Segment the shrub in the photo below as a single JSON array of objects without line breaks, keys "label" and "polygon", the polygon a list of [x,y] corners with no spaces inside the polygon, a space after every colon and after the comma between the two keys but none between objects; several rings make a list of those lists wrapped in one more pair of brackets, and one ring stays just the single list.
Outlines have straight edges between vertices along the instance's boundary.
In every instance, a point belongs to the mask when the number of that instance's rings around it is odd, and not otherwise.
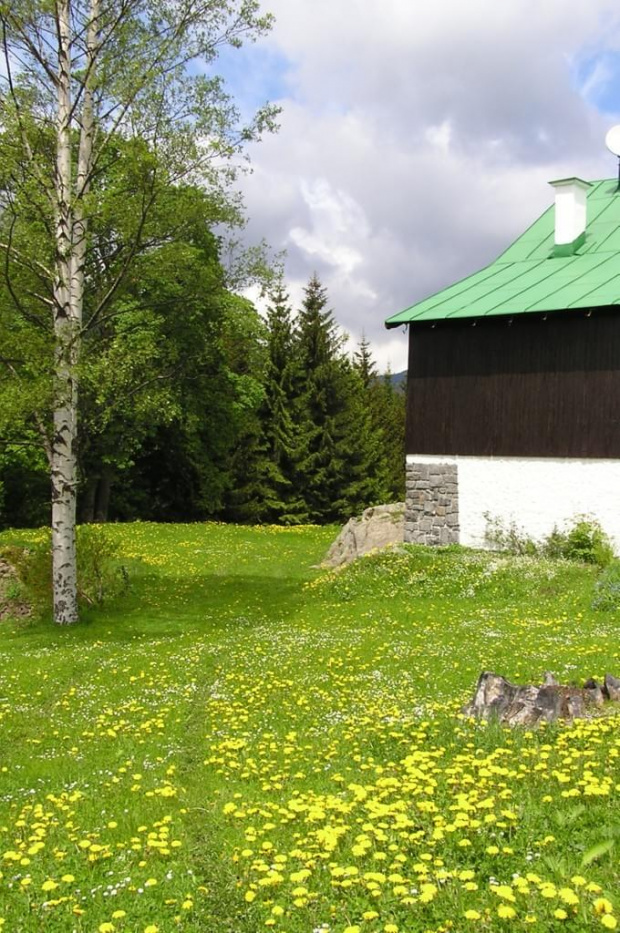
[{"label": "shrub", "polygon": [[582,518],[566,531],[562,532],[555,529],[544,543],[543,548],[547,556],[556,557],[593,564],[604,568],[614,560],[614,554],[610,540],[598,522]]},{"label": "shrub", "polygon": [[[128,587],[128,576],[126,568],[118,562],[119,548],[104,526],[86,525],[78,528],[77,543],[78,600],[83,604],[100,606],[108,599],[122,594]],[[24,597],[36,616],[51,611],[52,596],[51,534],[45,529],[40,540],[25,547],[13,546],[3,549],[2,554],[15,570]]]},{"label": "shrub", "polygon": [[561,559],[592,564],[602,567],[609,565],[614,559],[614,553],[610,540],[598,522],[584,517],[578,519],[564,530],[560,530],[556,527],[547,537],[538,542],[530,537],[514,523],[506,526],[498,518],[492,518],[487,512],[485,516],[487,523],[485,538],[488,544],[494,548],[514,554],[534,556],[538,555],[554,559]]},{"label": "shrub", "polygon": [[2,555],[8,562],[14,570],[17,577],[20,598],[31,607],[34,616],[39,616],[49,609],[51,598],[51,572],[50,539],[49,533],[45,533],[42,538],[26,547],[16,545],[7,547],[2,550]]},{"label": "shrub", "polygon": [[103,525],[83,525],[78,528],[77,543],[78,598],[90,605],[102,605],[107,599],[120,595],[127,590],[128,583],[128,574],[124,565],[118,563],[119,553],[119,546]]},{"label": "shrub", "polygon": [[507,527],[500,519],[492,516],[485,512],[484,517],[486,521],[485,536],[485,541],[491,548],[517,555],[536,556],[540,551],[540,546],[512,521]]},{"label": "shrub", "polygon": [[620,609],[620,561],[614,561],[606,568],[595,585],[594,594],[592,602],[592,609],[602,611],[614,611]]}]

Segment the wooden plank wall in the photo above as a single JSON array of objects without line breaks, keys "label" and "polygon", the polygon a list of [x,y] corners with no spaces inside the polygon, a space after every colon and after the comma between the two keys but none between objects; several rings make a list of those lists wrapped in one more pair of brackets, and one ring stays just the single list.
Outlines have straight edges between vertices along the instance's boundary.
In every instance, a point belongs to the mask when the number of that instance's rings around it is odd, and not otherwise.
[{"label": "wooden plank wall", "polygon": [[609,314],[563,316],[561,312],[546,319],[515,318],[512,325],[503,317],[472,324],[442,322],[434,328],[410,326],[407,414],[407,452],[413,454],[443,454],[497,456],[620,458],[620,312]]}]

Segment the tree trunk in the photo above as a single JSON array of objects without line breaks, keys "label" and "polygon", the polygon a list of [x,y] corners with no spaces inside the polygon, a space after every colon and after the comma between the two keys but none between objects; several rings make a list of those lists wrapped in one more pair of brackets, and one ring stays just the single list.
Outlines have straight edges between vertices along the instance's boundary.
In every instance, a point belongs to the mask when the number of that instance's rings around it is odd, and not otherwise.
[{"label": "tree trunk", "polygon": [[72,103],[71,96],[71,35],[70,0],[56,0],[56,19],[58,50],[56,143],[56,242],[54,296],[55,367],[54,374],[55,405],[51,465],[52,487],[52,547],[54,620],[61,625],[78,622],[77,585],[76,524],[78,390],[77,373],[81,336],[87,226],[83,204],[87,194],[91,167],[94,125],[92,89],[98,32],[99,0],[91,0],[87,36],[88,77],[83,92],[75,189],[73,185],[71,142]]},{"label": "tree trunk", "polygon": [[92,523],[94,520],[96,495],[99,477],[95,476],[90,476],[83,488],[81,499],[80,514],[80,520],[82,524]]},{"label": "tree trunk", "polygon": [[76,412],[75,397],[71,390],[71,378],[67,377],[69,395],[66,404],[58,407],[54,413],[54,436],[52,448],[52,551],[54,620],[60,624],[69,624],[78,621],[76,551],[76,463],[75,450],[76,428]]},{"label": "tree trunk", "polygon": [[113,477],[112,470],[109,466],[104,466],[98,483],[94,519],[96,523],[103,523],[107,522]]},{"label": "tree trunk", "polygon": [[70,21],[69,0],[58,0],[56,7],[56,20],[58,40],[58,65],[56,143],[56,168],[55,193],[56,203],[54,309],[55,355],[54,380],[55,404],[51,460],[52,500],[52,569],[54,620],[60,624],[70,624],[78,621],[76,554],[76,460],[77,390],[76,371],[79,331],[72,310],[71,293],[72,225],[71,92]]}]

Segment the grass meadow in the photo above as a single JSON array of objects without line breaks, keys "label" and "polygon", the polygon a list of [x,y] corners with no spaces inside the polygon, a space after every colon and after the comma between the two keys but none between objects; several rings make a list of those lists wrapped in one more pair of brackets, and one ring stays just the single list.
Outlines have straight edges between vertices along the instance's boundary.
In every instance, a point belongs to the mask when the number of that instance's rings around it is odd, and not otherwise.
[{"label": "grass meadow", "polygon": [[[111,527],[130,575],[130,591],[67,631],[40,620],[0,623],[0,925],[3,933],[22,931],[110,933],[166,933],[177,930],[216,933],[422,933],[519,930],[558,931],[614,930],[620,914],[620,718],[613,709],[585,722],[519,731],[467,720],[459,712],[484,668],[518,681],[540,681],[548,668],[564,683],[620,671],[619,622],[613,614],[590,610],[597,570],[589,566],[446,549],[415,548],[368,557],[337,573],[316,567],[335,534],[334,528],[245,528],[213,524],[166,526],[145,523]],[[0,543],[34,540],[37,532],[0,534]]]}]

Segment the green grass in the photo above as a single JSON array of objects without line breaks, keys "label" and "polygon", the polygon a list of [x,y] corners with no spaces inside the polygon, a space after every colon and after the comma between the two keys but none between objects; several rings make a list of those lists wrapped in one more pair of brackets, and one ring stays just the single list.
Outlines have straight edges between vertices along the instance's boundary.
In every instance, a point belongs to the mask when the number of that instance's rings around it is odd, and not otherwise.
[{"label": "green grass", "polygon": [[[491,669],[518,681],[539,681],[549,668],[565,683],[620,670],[619,624],[613,615],[589,609],[598,572],[592,567],[468,552],[457,548],[376,555],[336,573],[316,569],[335,529],[250,529],[219,525],[162,526],[146,524],[112,527],[131,575],[131,591],[73,629],[56,629],[49,622],[2,624],[0,633],[0,913],[7,931],[219,931],[249,933],[272,928],[280,933],[420,933],[453,930],[584,930],[615,928],[618,898],[620,718],[613,712],[592,720],[524,732],[468,721],[458,713],[483,669]],[[34,532],[0,534],[0,544],[32,541]]]}]

